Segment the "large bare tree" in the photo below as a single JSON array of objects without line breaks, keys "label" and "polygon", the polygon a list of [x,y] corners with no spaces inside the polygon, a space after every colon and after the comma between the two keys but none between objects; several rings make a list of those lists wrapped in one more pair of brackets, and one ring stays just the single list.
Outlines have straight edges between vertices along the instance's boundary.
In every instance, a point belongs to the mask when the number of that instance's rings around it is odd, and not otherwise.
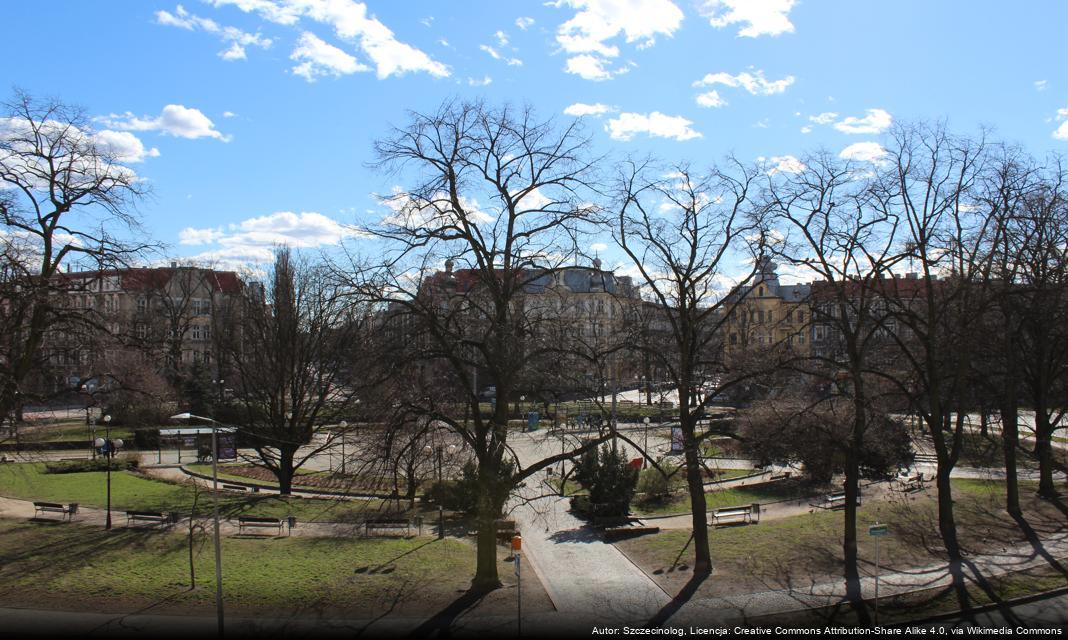
[{"label": "large bare tree", "polygon": [[849,404],[849,411],[837,410],[837,416],[846,416],[844,438],[836,439],[844,457],[845,493],[843,550],[847,597],[864,621],[868,616],[861,592],[858,559],[856,516],[862,460],[869,430],[879,419],[877,370],[886,365],[887,317],[885,297],[896,295],[891,269],[900,261],[896,254],[898,215],[885,207],[866,179],[867,169],[822,152],[806,157],[797,172],[775,174],[768,179],[768,210],[781,236],[774,249],[777,256],[813,279],[809,300],[809,326],[818,326],[827,339],[811,343],[810,356],[800,367],[837,392],[839,404]]},{"label": "large bare tree", "polygon": [[92,127],[81,109],[53,100],[42,101],[18,90],[11,101],[4,104],[0,124],[0,238],[4,285],[9,289],[3,297],[3,338],[0,342],[0,415],[7,416],[31,391],[25,383],[41,363],[42,347],[49,329],[63,322],[73,326],[95,321],[92,313],[71,310],[68,295],[73,288],[92,286],[94,281],[66,279],[61,272],[64,265],[83,260],[100,269],[122,264],[147,247],[139,239],[140,229],[134,206],[146,195],[147,187],[108,143]]},{"label": "large bare tree", "polygon": [[[407,396],[403,410],[446,426],[468,447],[477,470],[477,566],[472,589],[483,590],[499,587],[495,524],[512,489],[539,471],[605,441],[607,434],[557,455],[533,461],[519,460],[509,445],[508,412],[525,382],[538,377],[531,369],[544,361],[545,350],[565,351],[566,346],[541,339],[555,319],[532,309],[534,293],[551,288],[554,275],[564,266],[594,209],[590,187],[595,161],[588,156],[587,141],[576,123],[560,128],[552,122],[539,120],[531,110],[450,101],[431,114],[412,114],[409,124],[375,143],[380,169],[394,171],[408,186],[383,200],[394,212],[370,229],[389,249],[387,265],[371,274],[348,268],[362,291],[371,290],[389,309],[388,322],[402,337],[396,360],[425,365],[425,373],[447,381],[456,397]],[[487,416],[480,409],[482,386],[495,386],[492,409]]]},{"label": "large bare tree", "polygon": [[235,325],[240,335],[234,340],[228,358],[235,376],[226,385],[233,389],[240,436],[257,452],[252,462],[270,470],[278,479],[281,494],[290,494],[295,473],[313,456],[334,448],[345,433],[335,427],[354,409],[363,390],[374,382],[375,358],[371,356],[370,317],[367,306],[353,303],[323,267],[300,260],[286,247],[278,250],[267,287],[247,286]]},{"label": "large bare tree", "polygon": [[[662,338],[646,357],[654,360],[678,395],[679,415],[683,438],[686,479],[691,501],[695,556],[694,575],[706,575],[712,571],[700,453],[701,442],[714,433],[722,432],[722,425],[707,422],[707,408],[716,396],[747,376],[736,376],[725,359],[722,342],[732,301],[736,302],[757,273],[763,238],[755,196],[758,171],[732,161],[729,169],[715,169],[703,174],[684,166],[666,168],[647,163],[626,163],[618,183],[618,215],[611,222],[616,240],[640,274],[647,295],[655,306],[648,321],[660,324]],[[752,268],[732,285],[730,271],[740,256],[751,258]]]}]

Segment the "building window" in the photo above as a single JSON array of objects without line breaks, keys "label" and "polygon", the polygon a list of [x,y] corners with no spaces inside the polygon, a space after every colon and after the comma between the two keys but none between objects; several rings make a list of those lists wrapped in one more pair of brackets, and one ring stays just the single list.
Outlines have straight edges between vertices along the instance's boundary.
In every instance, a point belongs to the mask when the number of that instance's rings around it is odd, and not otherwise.
[{"label": "building window", "polygon": [[142,313],[146,312],[148,308],[148,303],[147,299],[143,297],[137,298],[136,306],[137,312]]},{"label": "building window", "polygon": [[736,345],[738,341],[738,335],[735,333],[731,333],[730,336],[730,344],[732,345]]},{"label": "building window", "polygon": [[205,341],[210,339],[210,327],[205,325],[192,325],[192,340],[197,341]]},{"label": "building window", "polygon": [[761,285],[758,290],[758,296],[764,296],[764,289]]},{"label": "building window", "polygon": [[192,299],[192,311],[195,316],[206,316],[211,314],[211,301],[206,299]]},{"label": "building window", "polygon": [[135,327],[136,337],[140,339],[145,339],[148,333],[146,325],[142,323],[138,323]]},{"label": "building window", "polygon": [[800,324],[804,322],[804,312],[798,310],[797,315],[797,320]]}]

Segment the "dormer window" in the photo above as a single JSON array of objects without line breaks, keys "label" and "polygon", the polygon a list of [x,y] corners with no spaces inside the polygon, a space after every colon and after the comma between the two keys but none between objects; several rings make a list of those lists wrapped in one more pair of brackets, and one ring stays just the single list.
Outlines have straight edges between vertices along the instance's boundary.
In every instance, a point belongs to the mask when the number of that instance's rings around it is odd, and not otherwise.
[{"label": "dormer window", "polygon": [[764,296],[764,289],[761,285],[758,290],[758,296]]}]

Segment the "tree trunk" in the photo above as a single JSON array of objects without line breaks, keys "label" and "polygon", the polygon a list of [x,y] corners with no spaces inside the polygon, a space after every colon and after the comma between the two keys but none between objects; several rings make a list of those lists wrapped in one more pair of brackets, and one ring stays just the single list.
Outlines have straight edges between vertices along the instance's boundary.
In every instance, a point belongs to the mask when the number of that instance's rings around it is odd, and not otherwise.
[{"label": "tree trunk", "polygon": [[294,474],[293,463],[294,465],[295,450],[286,448],[280,450],[278,470],[276,474],[279,484],[279,491],[280,495],[291,495],[292,491],[292,482]]},{"label": "tree trunk", "polygon": [[861,625],[869,625],[869,617],[862,593],[858,563],[857,506],[859,491],[859,467],[856,450],[851,449],[847,454],[849,458],[845,470],[845,498],[843,552],[844,556],[844,574],[847,598],[857,613]]},{"label": "tree trunk", "polygon": [[1014,397],[1008,397],[1003,401],[1001,410],[1002,438],[1006,476],[1006,509],[1009,514],[1015,516],[1020,516],[1022,512],[1019,499],[1017,464],[1018,428],[1018,408]]},{"label": "tree trunk", "polygon": [[1036,402],[1035,411],[1035,434],[1036,440],[1035,451],[1039,464],[1039,482],[1038,495],[1044,498],[1054,498],[1058,495],[1053,480],[1052,430],[1049,419],[1049,414],[1043,397]]},{"label": "tree trunk", "polygon": [[493,496],[497,493],[493,471],[480,464],[480,482],[478,503],[476,549],[476,572],[472,584],[472,591],[483,593],[499,588],[502,584],[499,578],[497,562],[496,521],[498,519],[502,505],[497,502]]},{"label": "tree trunk", "polygon": [[936,474],[937,500],[939,527],[939,531],[951,563],[959,563],[962,558],[955,522],[950,476],[952,466],[939,459]]},{"label": "tree trunk", "polygon": [[699,444],[696,440],[692,423],[692,418],[686,418],[686,422],[691,422],[685,429],[684,435],[687,483],[691,501],[693,537],[695,555],[694,568],[694,575],[708,575],[712,570],[708,533],[707,512],[699,455]]}]

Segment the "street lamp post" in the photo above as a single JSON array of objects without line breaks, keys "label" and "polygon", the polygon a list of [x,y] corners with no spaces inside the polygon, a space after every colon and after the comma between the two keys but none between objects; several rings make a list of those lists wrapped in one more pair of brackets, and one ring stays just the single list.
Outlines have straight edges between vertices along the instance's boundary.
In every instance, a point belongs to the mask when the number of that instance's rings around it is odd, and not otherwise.
[{"label": "street lamp post", "polygon": [[222,592],[222,576],[220,526],[218,500],[218,478],[217,467],[218,453],[217,430],[218,422],[214,419],[196,415],[186,412],[171,416],[171,419],[180,420],[198,419],[210,422],[212,431],[212,463],[214,539],[215,562],[216,600],[218,633],[221,638],[224,632],[224,614]]},{"label": "street lamp post", "polygon": [[341,453],[342,457],[341,464],[341,472],[343,476],[346,471],[346,458],[345,443],[348,424],[347,421],[343,420],[338,424],[341,430]]},{"label": "street lamp post", "polygon": [[643,461],[643,468],[647,468],[649,455],[648,450],[648,443],[649,431],[650,419],[647,415],[643,420],[645,429],[644,440],[644,444],[645,458]]},{"label": "street lamp post", "polygon": [[[438,498],[439,516],[439,526],[438,539],[443,539],[445,536],[445,530],[443,508],[442,500],[444,495],[443,488],[443,455],[446,448],[441,445],[432,448],[428,445],[423,448],[428,452],[432,452],[436,453],[438,484],[440,494]],[[447,449],[450,454],[454,452],[456,448],[455,445],[449,445]]]},{"label": "street lamp post", "polygon": [[105,438],[95,438],[94,443],[95,447],[101,449],[107,460],[106,487],[106,518],[105,529],[109,531],[112,527],[111,508],[111,473],[112,461],[114,457],[115,450],[122,447],[124,443],[121,439],[112,440],[110,437],[110,427],[111,415],[106,415],[102,418],[105,424]]}]

